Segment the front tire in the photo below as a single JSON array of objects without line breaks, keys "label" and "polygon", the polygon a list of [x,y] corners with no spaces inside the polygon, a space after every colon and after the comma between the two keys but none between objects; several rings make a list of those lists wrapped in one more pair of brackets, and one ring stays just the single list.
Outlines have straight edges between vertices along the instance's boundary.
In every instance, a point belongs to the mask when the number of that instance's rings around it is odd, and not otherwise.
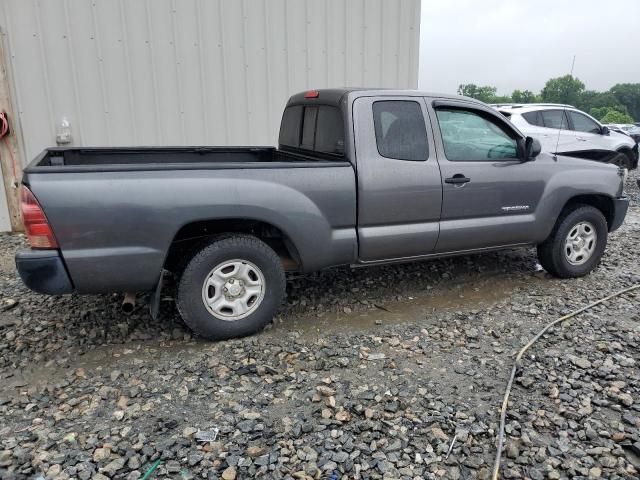
[{"label": "front tire", "polygon": [[177,297],[177,307],[185,323],[197,334],[210,340],[219,340],[245,336],[258,332],[271,322],[283,300],[285,292],[285,274],[280,259],[270,247],[257,238],[247,235],[235,235],[214,241],[197,252],[188,263],[179,281]]},{"label": "front tire", "polygon": [[574,278],[586,275],[595,269],[599,263],[606,247],[608,232],[607,222],[601,211],[594,207],[587,205],[579,205],[572,209],[565,210],[557,221],[551,234],[544,242],[537,247],[538,259],[545,270],[555,276],[561,278]]}]

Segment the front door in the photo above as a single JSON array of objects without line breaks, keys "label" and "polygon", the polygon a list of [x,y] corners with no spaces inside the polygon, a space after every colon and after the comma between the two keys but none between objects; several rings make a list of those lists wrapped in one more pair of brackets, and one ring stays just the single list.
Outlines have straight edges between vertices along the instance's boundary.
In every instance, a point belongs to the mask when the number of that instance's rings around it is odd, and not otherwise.
[{"label": "front door", "polygon": [[430,108],[435,121],[439,151],[439,161],[443,182],[443,199],[439,241],[436,248],[437,252],[461,251],[526,243],[536,236],[531,233],[534,227],[535,210],[544,190],[545,182],[544,167],[534,161],[522,162],[517,158],[517,139],[522,137],[502,117],[490,110],[466,102],[450,101],[436,101]]},{"label": "front door", "polygon": [[611,149],[609,143],[609,137],[602,135],[602,129],[599,124],[589,117],[579,112],[571,110],[566,110],[569,116],[571,128],[571,132],[574,138],[574,143],[572,147],[567,149],[567,152],[574,153],[574,155],[579,157],[600,160],[612,155]]},{"label": "front door", "polygon": [[353,107],[354,130],[356,146],[358,193],[358,223],[359,257],[361,261],[372,261],[415,257],[433,252],[438,238],[442,196],[441,179],[432,135],[428,134],[426,106],[422,97],[390,97],[361,97],[355,100]]}]

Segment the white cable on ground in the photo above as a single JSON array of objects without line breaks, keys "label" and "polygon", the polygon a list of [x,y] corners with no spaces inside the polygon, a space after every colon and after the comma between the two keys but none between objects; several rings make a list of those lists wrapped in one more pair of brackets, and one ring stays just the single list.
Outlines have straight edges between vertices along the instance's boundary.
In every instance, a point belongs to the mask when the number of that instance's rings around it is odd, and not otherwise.
[{"label": "white cable on ground", "polygon": [[572,312],[557,319],[548,324],[533,337],[517,354],[505,392],[501,410],[500,424],[498,436],[498,442],[492,478],[494,480],[498,480],[504,437],[504,432],[507,407],[512,386],[517,370],[519,364],[524,353],[543,335],[552,327],[558,323],[562,322],[606,301],[626,293],[640,288],[640,284],[638,284],[619,291]]}]

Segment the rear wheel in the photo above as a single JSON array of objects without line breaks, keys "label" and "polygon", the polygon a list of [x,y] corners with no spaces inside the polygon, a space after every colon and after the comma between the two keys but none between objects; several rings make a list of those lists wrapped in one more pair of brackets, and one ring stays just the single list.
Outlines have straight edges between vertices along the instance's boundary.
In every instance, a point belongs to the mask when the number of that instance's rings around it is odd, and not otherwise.
[{"label": "rear wheel", "polygon": [[606,220],[601,212],[594,207],[587,205],[582,205],[566,211],[561,215],[548,239],[538,246],[538,258],[544,269],[555,276],[562,278],[572,278],[586,275],[596,268],[606,248],[608,229]]},{"label": "rear wheel", "polygon": [[184,269],[178,286],[177,303],[178,309],[184,321],[195,332],[206,339],[224,339],[248,335],[259,331],[270,322],[281,304],[285,294],[285,280],[284,271],[279,257],[268,245],[254,237],[246,235],[235,235],[214,241],[197,252]]}]

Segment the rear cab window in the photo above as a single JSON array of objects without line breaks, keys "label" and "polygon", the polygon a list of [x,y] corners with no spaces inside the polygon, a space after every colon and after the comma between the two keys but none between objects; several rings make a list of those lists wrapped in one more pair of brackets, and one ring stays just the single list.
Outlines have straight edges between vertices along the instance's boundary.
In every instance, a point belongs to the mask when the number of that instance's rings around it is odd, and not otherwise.
[{"label": "rear cab window", "polygon": [[337,106],[325,105],[293,105],[285,108],[282,119],[279,137],[280,149],[300,151],[302,153],[314,153],[343,158],[345,151],[345,134],[344,121],[341,110]]}]

